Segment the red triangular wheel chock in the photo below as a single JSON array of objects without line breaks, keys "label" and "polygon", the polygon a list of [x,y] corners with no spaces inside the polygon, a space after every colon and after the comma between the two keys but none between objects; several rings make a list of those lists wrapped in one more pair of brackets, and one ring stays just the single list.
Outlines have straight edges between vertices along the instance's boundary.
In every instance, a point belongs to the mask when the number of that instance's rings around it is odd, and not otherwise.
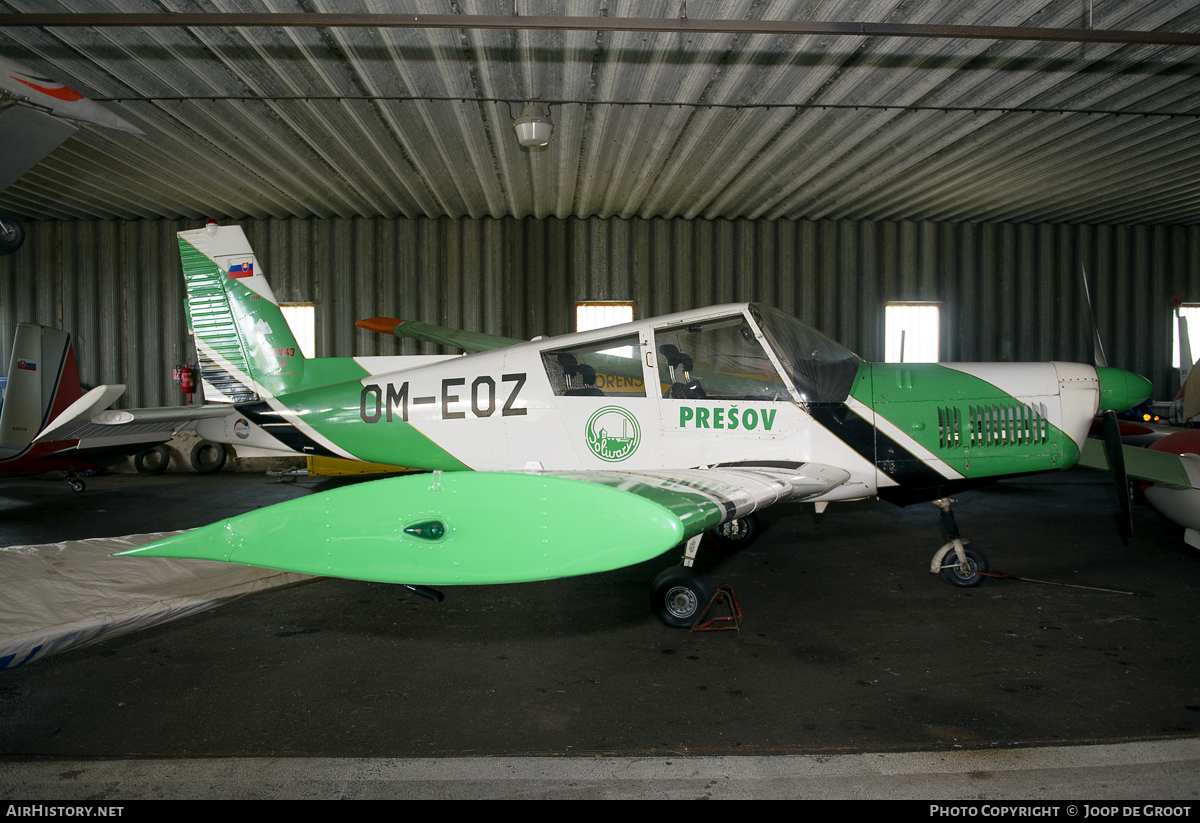
[{"label": "red triangular wheel chock", "polygon": [[[728,585],[721,585],[717,589],[713,597],[694,623],[690,631],[694,632],[709,631],[726,631],[731,630],[740,632],[740,628],[743,616],[733,591]],[[728,616],[719,616],[709,617],[709,613],[720,604],[724,604],[729,612]]]}]

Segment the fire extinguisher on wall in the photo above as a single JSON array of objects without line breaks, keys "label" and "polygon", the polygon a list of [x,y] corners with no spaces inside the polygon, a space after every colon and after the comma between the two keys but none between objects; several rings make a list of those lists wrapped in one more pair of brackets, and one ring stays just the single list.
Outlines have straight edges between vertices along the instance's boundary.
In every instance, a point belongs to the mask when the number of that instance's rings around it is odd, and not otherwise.
[{"label": "fire extinguisher on wall", "polygon": [[186,398],[188,404],[192,403],[195,390],[195,368],[191,363],[187,363],[177,366],[173,370],[173,379],[181,384],[181,389]]}]

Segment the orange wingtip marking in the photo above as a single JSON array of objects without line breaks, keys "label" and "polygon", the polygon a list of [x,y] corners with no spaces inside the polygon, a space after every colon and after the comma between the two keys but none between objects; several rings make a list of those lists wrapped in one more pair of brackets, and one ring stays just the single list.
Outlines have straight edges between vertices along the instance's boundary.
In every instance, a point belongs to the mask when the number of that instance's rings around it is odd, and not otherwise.
[{"label": "orange wingtip marking", "polygon": [[400,319],[384,317],[375,317],[357,321],[355,325],[361,328],[386,334],[392,334],[396,326],[404,322]]}]

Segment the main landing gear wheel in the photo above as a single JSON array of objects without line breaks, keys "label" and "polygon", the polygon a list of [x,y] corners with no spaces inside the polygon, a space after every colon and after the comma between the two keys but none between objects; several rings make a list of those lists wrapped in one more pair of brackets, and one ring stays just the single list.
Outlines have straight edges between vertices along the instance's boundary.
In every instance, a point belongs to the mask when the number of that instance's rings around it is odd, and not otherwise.
[{"label": "main landing gear wheel", "polygon": [[158,475],[164,472],[170,463],[170,453],[164,445],[157,445],[136,454],[133,459],[134,467],[138,474],[149,475]]},{"label": "main landing gear wheel", "polygon": [[746,547],[753,543],[759,535],[760,530],[759,521],[756,514],[750,514],[744,517],[731,520],[710,531],[712,536],[722,548],[729,549]]},{"label": "main landing gear wheel", "polygon": [[665,625],[675,628],[690,628],[713,597],[717,588],[709,578],[689,567],[677,566],[666,570],[659,574],[653,584],[651,599],[651,609]]},{"label": "main landing gear wheel", "polygon": [[980,585],[985,577],[978,572],[987,572],[989,568],[988,561],[983,553],[970,547],[964,547],[963,551],[966,557],[966,568],[958,562],[957,554],[953,550],[946,554],[942,561],[941,575],[946,581],[955,586],[964,587],[971,587]]},{"label": "main landing gear wheel", "polygon": [[226,450],[223,444],[202,440],[195,445],[191,453],[190,460],[192,466],[195,471],[202,474],[214,473],[222,468],[226,460]]}]

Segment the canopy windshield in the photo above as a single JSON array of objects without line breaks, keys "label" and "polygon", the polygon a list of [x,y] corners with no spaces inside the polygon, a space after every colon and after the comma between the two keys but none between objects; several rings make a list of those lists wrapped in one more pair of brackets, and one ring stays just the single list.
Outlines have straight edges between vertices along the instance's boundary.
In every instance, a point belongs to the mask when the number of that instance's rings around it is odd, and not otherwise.
[{"label": "canopy windshield", "polygon": [[769,344],[787,372],[800,396],[801,402],[842,402],[848,397],[861,361],[854,353],[805,323],[776,309],[758,304],[751,304],[750,313],[766,337]]}]

